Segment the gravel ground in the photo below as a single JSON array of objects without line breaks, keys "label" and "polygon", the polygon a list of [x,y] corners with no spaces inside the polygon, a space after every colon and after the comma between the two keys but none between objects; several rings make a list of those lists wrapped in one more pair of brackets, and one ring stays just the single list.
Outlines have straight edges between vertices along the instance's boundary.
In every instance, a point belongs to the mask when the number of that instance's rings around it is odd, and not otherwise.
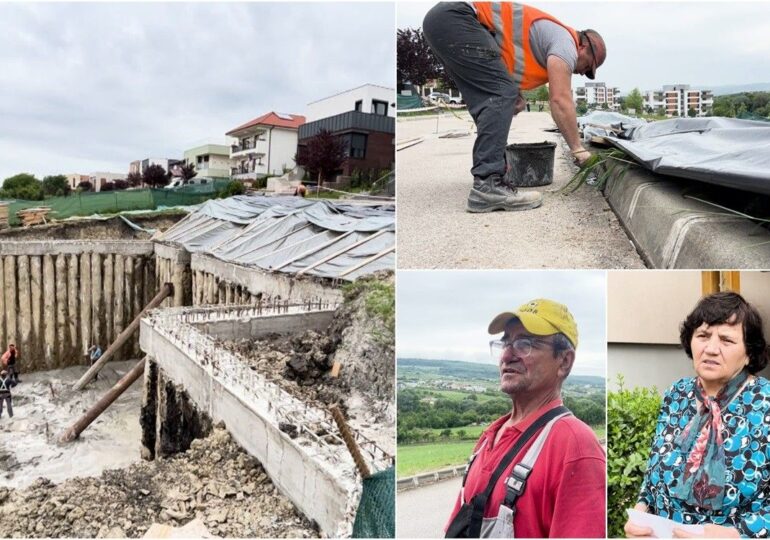
[{"label": "gravel ground", "polygon": [[[575,172],[575,167],[568,159],[568,150],[560,134],[543,131],[555,126],[548,112],[521,113],[513,120],[508,143],[557,141],[553,186],[546,186],[543,205],[538,209],[516,212],[496,212],[485,214],[468,214],[464,209],[472,181],[470,171],[475,129],[468,114],[463,112],[460,119],[446,113],[437,120],[435,116],[398,120],[396,137],[399,142],[422,136],[423,142],[397,152],[398,248],[398,268],[500,268],[595,268],[610,269],[645,268],[643,263],[602,194],[591,188],[583,187],[568,197],[554,192],[566,184]],[[449,132],[470,132],[468,136],[453,138],[438,138]]]},{"label": "gravel ground", "polygon": [[179,527],[198,517],[213,535],[225,537],[281,537],[296,538],[319,537],[318,531],[271,482],[259,463],[232,441],[228,432],[220,426],[208,438],[195,440],[188,451],[168,459],[138,462],[127,468],[105,471],[101,476],[70,479],[58,485],[41,478],[24,490],[0,488],[0,537],[140,537],[155,523]]}]

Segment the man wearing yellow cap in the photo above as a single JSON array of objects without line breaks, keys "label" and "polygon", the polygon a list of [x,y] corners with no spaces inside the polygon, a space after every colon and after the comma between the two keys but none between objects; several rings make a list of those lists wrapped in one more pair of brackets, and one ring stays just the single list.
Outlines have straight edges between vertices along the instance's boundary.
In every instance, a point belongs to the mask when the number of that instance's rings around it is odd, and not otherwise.
[{"label": "man wearing yellow cap", "polygon": [[521,91],[533,89],[548,83],[551,114],[577,162],[583,164],[591,155],[582,145],[577,128],[576,113],[572,93],[572,74],[580,74],[594,80],[596,70],[606,59],[605,42],[597,31],[590,29],[578,31],[539,9],[523,4],[507,2],[440,2],[427,13],[423,22],[423,33],[432,50],[460,91],[477,128],[477,136],[473,150],[473,184],[465,209],[470,212],[488,212],[496,210],[523,210],[540,206],[542,195],[535,191],[520,192],[506,180],[505,146],[513,117],[527,106]]},{"label": "man wearing yellow cap", "polygon": [[514,311],[499,313],[489,325],[489,334],[502,334],[501,338],[489,342],[492,355],[499,365],[501,390],[511,398],[513,411],[494,422],[481,436],[475,448],[463,482],[463,486],[446,530],[448,537],[587,538],[604,538],[606,518],[605,496],[606,486],[606,461],[604,452],[592,430],[563,407],[560,388],[573,367],[578,339],[577,325],[567,307],[551,300],[537,299],[523,305]]}]

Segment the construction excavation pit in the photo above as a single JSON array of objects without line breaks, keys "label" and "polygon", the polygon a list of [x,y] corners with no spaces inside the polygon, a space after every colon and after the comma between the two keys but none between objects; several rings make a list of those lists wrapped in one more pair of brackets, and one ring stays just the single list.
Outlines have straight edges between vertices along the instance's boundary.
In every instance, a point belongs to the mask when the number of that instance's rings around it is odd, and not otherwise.
[{"label": "construction excavation pit", "polygon": [[[12,388],[14,417],[0,417],[0,537],[393,537],[394,530],[395,453],[393,207],[243,196],[206,203],[187,217],[99,221],[90,230],[87,221],[14,232],[0,239],[0,346],[16,343],[21,383]],[[256,255],[251,245],[282,255]],[[270,259],[266,268],[253,262]],[[97,345],[103,355],[90,356]]]}]

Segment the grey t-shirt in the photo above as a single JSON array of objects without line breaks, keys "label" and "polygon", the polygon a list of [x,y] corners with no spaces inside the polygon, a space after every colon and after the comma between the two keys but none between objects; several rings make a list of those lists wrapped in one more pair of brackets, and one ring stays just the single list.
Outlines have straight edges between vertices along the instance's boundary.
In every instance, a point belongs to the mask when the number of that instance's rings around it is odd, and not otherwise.
[{"label": "grey t-shirt", "polygon": [[577,62],[578,54],[575,42],[569,31],[562,26],[549,20],[539,20],[532,23],[530,30],[530,47],[535,58],[542,67],[547,67],[547,60],[548,56],[554,55],[565,61],[570,68],[570,72],[574,72]]}]

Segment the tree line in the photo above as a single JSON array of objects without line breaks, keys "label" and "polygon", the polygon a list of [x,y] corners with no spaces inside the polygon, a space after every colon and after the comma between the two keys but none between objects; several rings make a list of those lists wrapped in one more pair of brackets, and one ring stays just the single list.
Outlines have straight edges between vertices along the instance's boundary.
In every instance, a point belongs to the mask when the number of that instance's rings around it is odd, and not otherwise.
[{"label": "tree line", "polygon": [[714,116],[745,118],[750,117],[766,119],[770,119],[770,92],[746,92],[715,97],[712,111]]},{"label": "tree line", "polygon": [[[511,400],[505,397],[497,397],[481,401],[477,394],[469,394],[462,399],[450,399],[438,397],[432,402],[426,398],[425,392],[413,389],[406,389],[398,391],[397,402],[398,422],[397,439],[400,444],[406,444],[420,442],[431,442],[442,435],[431,431],[437,429],[444,430],[444,437],[449,436],[451,429],[474,425],[486,425],[511,411]],[[585,397],[565,396],[564,403],[576,416],[589,425],[605,425],[605,406],[603,393],[598,392]],[[496,397],[499,392],[492,392]]]}]

